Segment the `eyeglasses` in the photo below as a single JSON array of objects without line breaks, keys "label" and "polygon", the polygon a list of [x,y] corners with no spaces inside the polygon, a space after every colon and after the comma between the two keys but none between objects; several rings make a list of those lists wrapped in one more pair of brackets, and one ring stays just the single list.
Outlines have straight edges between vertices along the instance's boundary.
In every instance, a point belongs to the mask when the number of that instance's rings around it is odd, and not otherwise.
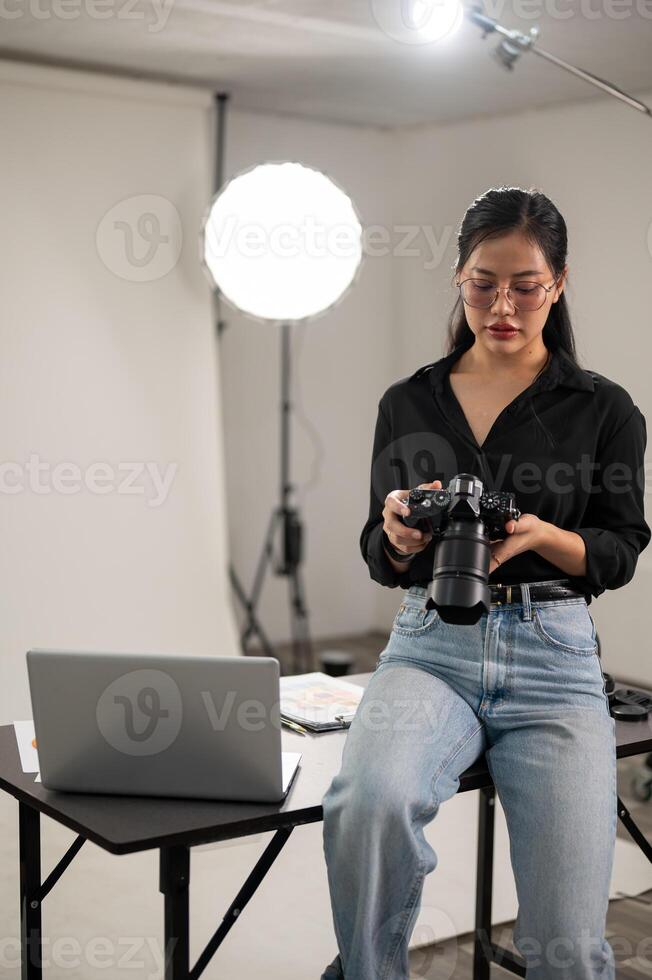
[{"label": "eyeglasses", "polygon": [[[491,307],[497,299],[501,289],[506,289],[508,299],[515,309],[521,311],[534,311],[540,309],[546,301],[547,295],[556,284],[556,279],[551,286],[546,287],[539,283],[531,281],[519,281],[508,287],[498,287],[490,281],[474,278],[469,278],[460,283],[455,283],[459,288],[463,302],[468,306],[482,309]],[[516,296],[516,301],[511,296]]]}]

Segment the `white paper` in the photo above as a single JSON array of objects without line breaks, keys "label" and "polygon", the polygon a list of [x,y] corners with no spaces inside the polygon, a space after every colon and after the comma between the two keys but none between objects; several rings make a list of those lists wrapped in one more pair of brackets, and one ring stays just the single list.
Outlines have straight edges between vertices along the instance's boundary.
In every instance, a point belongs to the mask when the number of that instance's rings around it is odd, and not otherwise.
[{"label": "white paper", "polygon": [[37,749],[35,745],[35,733],[33,720],[25,721],[14,721],[14,727],[22,769],[26,773],[39,773],[40,768]]},{"label": "white paper", "polygon": [[327,723],[335,721],[339,714],[352,718],[364,693],[364,688],[340,677],[333,677],[320,672],[311,672],[305,674],[284,676],[280,678],[280,707],[282,715],[306,724],[317,723]]},{"label": "white paper", "polygon": [[283,791],[285,791],[302,756],[302,753],[282,752],[282,785]]}]

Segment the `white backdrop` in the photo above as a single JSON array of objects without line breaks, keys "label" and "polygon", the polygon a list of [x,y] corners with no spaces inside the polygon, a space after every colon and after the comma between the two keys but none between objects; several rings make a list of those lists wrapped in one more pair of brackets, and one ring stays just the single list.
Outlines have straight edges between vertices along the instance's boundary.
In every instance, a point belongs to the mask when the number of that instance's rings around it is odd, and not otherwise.
[{"label": "white backdrop", "polygon": [[3,242],[0,270],[0,439],[2,463],[0,506],[0,589],[2,614],[0,722],[30,716],[24,653],[31,646],[221,654],[239,654],[226,572],[227,542],[223,476],[221,410],[210,292],[196,259],[199,222],[211,189],[209,97],[151,85],[139,85],[4,64],[0,66],[0,108],[3,149],[0,155],[0,232]]}]

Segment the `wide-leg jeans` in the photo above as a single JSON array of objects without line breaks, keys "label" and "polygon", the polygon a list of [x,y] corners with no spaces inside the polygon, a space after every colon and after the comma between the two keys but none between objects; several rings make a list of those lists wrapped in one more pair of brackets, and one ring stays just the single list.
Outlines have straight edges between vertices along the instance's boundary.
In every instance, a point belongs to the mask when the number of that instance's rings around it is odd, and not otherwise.
[{"label": "wide-leg jeans", "polygon": [[506,818],[518,904],[513,943],[527,963],[527,980],[615,980],[614,954],[604,935],[617,825],[615,722],[609,712],[593,620],[583,596],[532,602],[527,583],[523,583],[521,601],[491,606],[474,625],[445,624],[435,609],[426,609],[427,589],[415,585],[403,594],[386,648],[381,653],[347,735],[340,769],[323,798],[323,843],[338,953],[320,980],[408,980],[408,944],[420,907],[424,877],[436,868],[437,855],[424,836],[424,827],[435,818],[441,804],[458,792],[460,775],[484,754]]}]

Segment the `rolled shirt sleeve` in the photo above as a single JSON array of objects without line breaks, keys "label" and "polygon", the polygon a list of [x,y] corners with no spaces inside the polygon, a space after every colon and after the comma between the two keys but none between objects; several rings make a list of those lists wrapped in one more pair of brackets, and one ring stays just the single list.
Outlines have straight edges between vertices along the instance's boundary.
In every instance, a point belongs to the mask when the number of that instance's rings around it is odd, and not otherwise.
[{"label": "rolled shirt sleeve", "polygon": [[593,478],[591,494],[581,525],[571,529],[584,539],[586,551],[586,581],[592,594],[596,597],[607,589],[617,589],[628,583],[633,577],[639,555],[648,544],[652,533],[644,517],[645,471],[644,456],[647,442],[646,421],[638,407],[634,406],[631,414],[600,452]]},{"label": "rolled shirt sleeve", "polygon": [[435,539],[406,566],[406,571],[398,573],[391,564],[383,548],[384,526],[383,511],[387,494],[395,489],[409,489],[395,486],[396,474],[392,469],[391,451],[392,435],[391,425],[383,406],[383,398],[379,403],[372,453],[369,514],[360,537],[360,548],[362,556],[368,567],[371,578],[380,584],[391,588],[400,587],[407,589],[417,581],[428,582],[432,579],[435,545]]}]

